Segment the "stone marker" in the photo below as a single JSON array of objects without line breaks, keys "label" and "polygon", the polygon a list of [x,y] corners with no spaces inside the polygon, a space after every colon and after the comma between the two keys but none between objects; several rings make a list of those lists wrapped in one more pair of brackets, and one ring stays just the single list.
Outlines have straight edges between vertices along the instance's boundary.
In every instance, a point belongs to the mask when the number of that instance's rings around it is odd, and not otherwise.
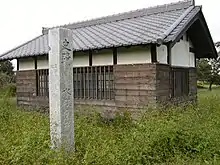
[{"label": "stone marker", "polygon": [[74,111],[73,88],[73,42],[72,31],[68,29],[59,28],[49,30],[49,45],[50,49],[49,54],[49,98],[50,104],[49,102],[50,110],[50,134],[51,138],[52,148],[64,147],[65,150],[70,151],[74,149]]}]

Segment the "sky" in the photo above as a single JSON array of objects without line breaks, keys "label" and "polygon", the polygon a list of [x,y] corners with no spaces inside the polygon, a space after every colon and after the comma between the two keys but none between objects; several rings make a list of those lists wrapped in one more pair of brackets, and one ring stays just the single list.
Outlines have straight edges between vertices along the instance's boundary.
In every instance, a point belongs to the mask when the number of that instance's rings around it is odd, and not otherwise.
[{"label": "sky", "polygon": [[[36,37],[42,33],[42,27],[49,27],[66,24],[89,19],[127,11],[144,8],[152,6],[165,4],[167,3],[180,1],[178,0],[0,0],[0,19],[1,23],[0,30],[0,54],[1,54],[32,39]],[[214,42],[220,41],[220,22],[218,19],[218,13],[220,4],[220,0],[196,0],[196,5],[201,5],[204,7],[202,9],[213,38]]]}]

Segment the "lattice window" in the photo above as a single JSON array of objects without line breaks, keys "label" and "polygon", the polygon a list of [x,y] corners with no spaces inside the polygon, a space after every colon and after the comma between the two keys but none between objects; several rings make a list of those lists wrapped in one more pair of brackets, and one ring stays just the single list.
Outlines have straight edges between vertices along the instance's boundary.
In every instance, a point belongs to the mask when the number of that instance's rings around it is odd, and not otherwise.
[{"label": "lattice window", "polygon": [[113,66],[94,66],[90,67],[86,67],[74,68],[73,74],[74,84],[74,97],[78,99],[87,99],[106,100],[113,100],[114,98],[114,92],[113,73]]},{"label": "lattice window", "polygon": [[37,96],[44,96],[48,97],[49,95],[49,70],[47,69],[43,69],[41,70],[36,70],[36,90]]},{"label": "lattice window", "polygon": [[173,68],[172,72],[173,76],[173,97],[177,97],[188,96],[189,92],[189,69],[185,68]]},{"label": "lattice window", "polygon": [[[114,100],[114,84],[113,79],[114,81],[113,72],[113,66],[93,66],[91,67],[85,67],[75,68],[73,69],[74,91],[74,98],[79,99],[87,99],[106,100]],[[49,95],[49,72],[48,68],[43,70],[36,70],[36,77],[37,77],[36,81],[37,87],[36,86],[37,92],[37,96],[44,96],[48,97]]]}]

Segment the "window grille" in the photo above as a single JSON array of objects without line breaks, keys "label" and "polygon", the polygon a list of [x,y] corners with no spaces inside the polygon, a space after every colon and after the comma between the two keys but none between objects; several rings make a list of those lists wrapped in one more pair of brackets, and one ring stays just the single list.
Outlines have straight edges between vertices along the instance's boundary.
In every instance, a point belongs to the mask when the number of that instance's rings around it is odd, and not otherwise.
[{"label": "window grille", "polygon": [[73,69],[74,89],[74,97],[77,99],[87,99],[106,100],[113,100],[114,98],[114,93],[113,70],[113,66],[93,66],[89,67],[85,67],[75,68]]},{"label": "window grille", "polygon": [[[105,100],[114,100],[114,85],[113,66],[92,66],[90,67],[85,67],[73,68],[74,94],[74,98],[79,99],[84,99]],[[37,88],[36,86],[37,92],[37,96],[44,96],[48,97],[49,95],[49,71],[48,69],[45,69],[41,70],[36,70],[36,80]]]},{"label": "window grille", "polygon": [[44,96],[48,97],[49,95],[49,70],[47,69],[43,69],[41,70],[36,70],[36,90],[37,96]]}]

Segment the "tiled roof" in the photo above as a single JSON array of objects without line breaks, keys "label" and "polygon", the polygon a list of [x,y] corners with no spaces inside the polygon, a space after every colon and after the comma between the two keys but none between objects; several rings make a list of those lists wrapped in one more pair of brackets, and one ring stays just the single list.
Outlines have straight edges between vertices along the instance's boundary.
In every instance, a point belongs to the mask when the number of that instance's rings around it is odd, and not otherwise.
[{"label": "tiled roof", "polygon": [[[63,27],[67,28],[72,29],[73,33],[74,50],[77,51],[93,49],[98,49],[114,47],[134,45],[154,43],[163,42],[167,42],[171,41],[176,37],[183,28],[202,8],[198,6],[194,6],[194,1],[192,0],[185,1],[148,8],[134,11],[101,18],[77,23],[60,26],[58,27]],[[11,59],[30,56],[35,56],[49,53],[48,40],[48,35],[47,33],[48,29],[44,29],[42,35],[1,55],[0,56],[1,60],[7,59]]]}]

